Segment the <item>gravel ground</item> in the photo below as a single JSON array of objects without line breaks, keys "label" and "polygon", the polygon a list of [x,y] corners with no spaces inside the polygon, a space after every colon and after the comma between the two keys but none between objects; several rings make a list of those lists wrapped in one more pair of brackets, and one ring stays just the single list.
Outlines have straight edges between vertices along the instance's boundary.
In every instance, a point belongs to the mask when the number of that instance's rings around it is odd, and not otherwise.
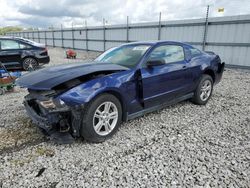
[{"label": "gravel ground", "polygon": [[[15,92],[0,96],[0,187],[115,187],[119,186],[126,187],[250,187],[250,71],[226,69],[222,82],[215,87],[213,96],[206,106],[198,106],[186,101],[166,108],[162,110],[125,123],[113,138],[103,143],[97,144],[88,143],[80,139],[70,145],[57,145],[47,140],[35,127],[26,115],[22,102],[23,98],[26,94],[25,90],[17,88]],[[64,63],[77,60],[65,60],[63,49],[49,49],[52,60],[51,64]],[[96,53],[79,52],[79,60],[95,57]]]}]

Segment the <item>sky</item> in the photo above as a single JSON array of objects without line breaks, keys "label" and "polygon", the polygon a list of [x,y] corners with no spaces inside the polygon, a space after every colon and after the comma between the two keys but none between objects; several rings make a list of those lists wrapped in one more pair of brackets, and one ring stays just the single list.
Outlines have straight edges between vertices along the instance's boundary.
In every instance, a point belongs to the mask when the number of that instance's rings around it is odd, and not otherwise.
[{"label": "sky", "polygon": [[[61,23],[64,27],[79,26],[84,25],[87,19],[87,26],[95,26],[102,25],[103,19],[104,17],[107,25],[116,24],[122,24],[126,23],[127,16],[129,16],[129,22],[133,23],[155,21],[159,20],[159,11],[162,15],[162,20],[175,20],[197,18],[205,17],[206,13],[206,6],[210,4],[210,9],[209,16],[213,17],[250,14],[250,0],[0,0],[0,27],[11,26],[20,26],[28,28],[37,28],[60,27]],[[219,14],[218,8],[224,8],[224,12]]]}]

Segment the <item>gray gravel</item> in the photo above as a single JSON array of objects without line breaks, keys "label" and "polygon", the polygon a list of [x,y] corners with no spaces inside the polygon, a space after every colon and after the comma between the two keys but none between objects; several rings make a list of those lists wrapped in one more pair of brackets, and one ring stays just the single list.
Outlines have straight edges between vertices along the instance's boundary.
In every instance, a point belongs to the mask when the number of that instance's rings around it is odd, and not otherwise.
[{"label": "gray gravel", "polygon": [[[212,97],[206,106],[198,106],[186,101],[169,107],[157,112],[149,114],[123,124],[121,128],[113,138],[103,143],[97,144],[90,144],[80,139],[70,145],[57,145],[45,139],[33,125],[27,116],[21,103],[26,91],[18,88],[15,93],[10,93],[0,97],[1,104],[0,109],[1,117],[0,122],[0,187],[114,187],[118,186],[125,187],[249,187],[250,183],[250,71],[227,69],[224,74],[222,82],[216,86]],[[64,51],[60,49],[50,49],[53,65],[57,62],[68,62],[63,57]],[[87,53],[81,52],[78,56],[82,59],[87,58]],[[92,53],[88,56],[95,57],[96,53]]]}]

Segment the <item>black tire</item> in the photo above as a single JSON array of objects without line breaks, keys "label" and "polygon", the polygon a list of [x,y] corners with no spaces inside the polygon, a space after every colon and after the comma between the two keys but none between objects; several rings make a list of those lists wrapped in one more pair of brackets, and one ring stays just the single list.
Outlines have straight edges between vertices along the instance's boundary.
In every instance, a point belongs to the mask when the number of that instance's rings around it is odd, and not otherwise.
[{"label": "black tire", "polygon": [[39,65],[36,59],[31,57],[26,57],[28,58],[23,59],[22,64],[23,69],[26,71],[31,71],[36,70],[39,66]]},{"label": "black tire", "polygon": [[4,95],[5,93],[5,89],[4,88],[0,88],[0,95]]},{"label": "black tire", "polygon": [[[213,80],[211,76],[206,74],[203,74],[196,89],[194,93],[194,95],[192,99],[192,102],[199,105],[205,105],[211,97],[212,96],[213,88]],[[203,99],[202,98],[201,96],[202,92],[202,88],[203,84],[208,83],[210,82],[211,84],[211,90],[209,94],[209,96],[208,96]]]},{"label": "black tire", "polygon": [[[94,99],[87,105],[83,111],[83,116],[81,130],[81,136],[88,141],[97,143],[102,142],[112,137],[118,129],[120,127],[122,119],[122,109],[120,101],[113,95],[105,93],[100,95]],[[114,127],[111,132],[106,135],[100,135],[95,131],[94,126],[94,115],[96,111],[104,102],[112,102],[116,107],[118,111],[118,117],[116,125]]]}]

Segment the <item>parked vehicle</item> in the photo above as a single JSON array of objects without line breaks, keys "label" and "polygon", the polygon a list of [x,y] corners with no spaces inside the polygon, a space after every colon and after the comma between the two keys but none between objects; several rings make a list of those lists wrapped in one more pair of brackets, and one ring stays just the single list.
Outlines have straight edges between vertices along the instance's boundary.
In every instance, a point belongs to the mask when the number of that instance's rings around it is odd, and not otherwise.
[{"label": "parked vehicle", "polygon": [[5,66],[8,70],[13,70],[22,69],[27,71],[30,70],[34,70],[38,68],[40,64],[45,64],[49,63],[50,59],[48,55],[48,51],[45,45],[43,44],[37,43],[33,41],[27,39],[14,37],[0,37],[0,60]]},{"label": "parked vehicle", "polygon": [[29,93],[25,98],[24,104],[29,115],[38,126],[44,130],[59,142],[71,142],[74,138],[82,136],[89,141],[97,142],[101,142],[110,137],[116,132],[122,121],[126,121],[164,107],[184,100],[191,99],[195,104],[204,105],[207,103],[212,94],[214,84],[218,83],[221,79],[225,63],[221,63],[220,57],[216,54],[203,52],[187,44],[176,42],[161,41],[159,42],[140,42],[127,44],[108,50],[102,54],[92,62],[70,64],[47,68],[27,74],[17,80],[17,84],[28,89]]}]

